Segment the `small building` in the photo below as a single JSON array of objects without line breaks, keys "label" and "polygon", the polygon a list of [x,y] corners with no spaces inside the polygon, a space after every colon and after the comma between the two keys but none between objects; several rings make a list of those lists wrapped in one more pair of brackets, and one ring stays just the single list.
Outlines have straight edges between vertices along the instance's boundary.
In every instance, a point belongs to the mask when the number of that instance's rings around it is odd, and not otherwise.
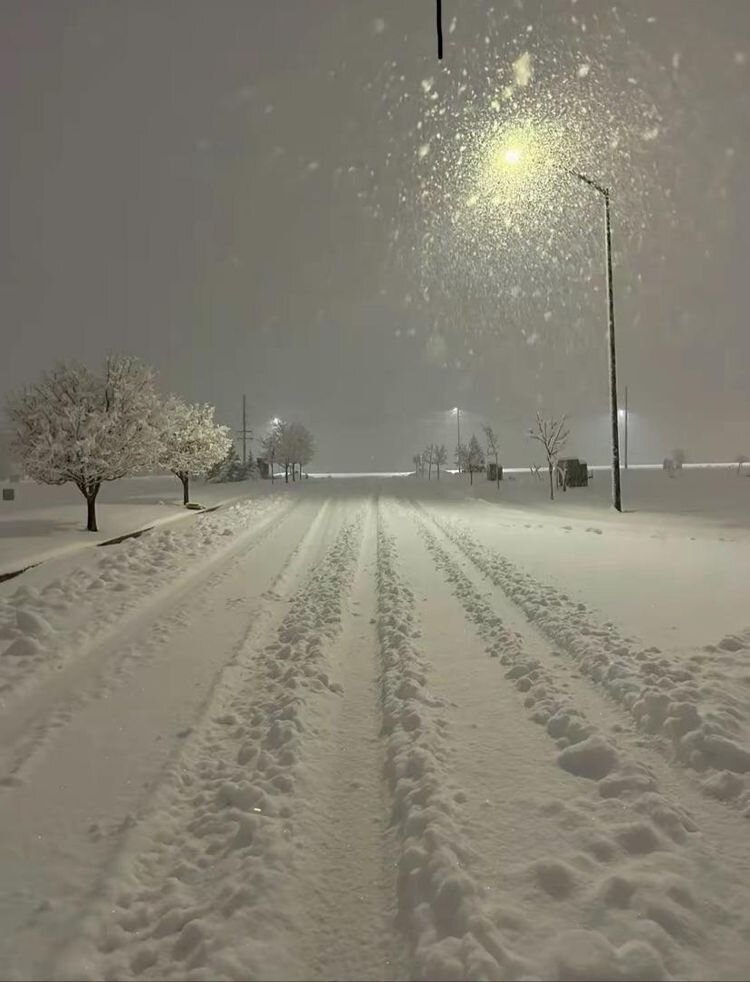
[{"label": "small building", "polygon": [[270,477],[270,468],[268,463],[265,458],[257,457],[256,460],[257,465],[259,474],[261,478],[266,479]]},{"label": "small building", "polygon": [[487,465],[487,477],[489,481],[495,482],[498,480],[503,480],[503,469],[502,465],[498,465],[493,462],[489,462]]}]

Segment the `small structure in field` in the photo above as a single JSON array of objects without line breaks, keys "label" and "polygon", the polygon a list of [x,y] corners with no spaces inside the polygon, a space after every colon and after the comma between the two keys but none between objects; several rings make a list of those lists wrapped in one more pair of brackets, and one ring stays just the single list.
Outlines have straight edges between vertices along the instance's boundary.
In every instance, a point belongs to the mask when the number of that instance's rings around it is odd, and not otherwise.
[{"label": "small structure in field", "polygon": [[569,487],[588,487],[588,466],[586,461],[582,461],[577,458],[563,458],[557,461],[557,486],[561,487],[565,490]]},{"label": "small structure in field", "polygon": [[487,477],[489,481],[499,481],[503,480],[503,469],[502,465],[499,465],[494,462],[489,462],[487,465]]}]

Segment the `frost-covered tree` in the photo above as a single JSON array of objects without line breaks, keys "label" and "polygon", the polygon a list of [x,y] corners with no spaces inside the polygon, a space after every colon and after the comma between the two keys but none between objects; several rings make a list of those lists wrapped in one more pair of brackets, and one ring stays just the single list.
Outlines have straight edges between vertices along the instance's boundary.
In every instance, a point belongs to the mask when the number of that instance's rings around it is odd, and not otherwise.
[{"label": "frost-covered tree", "polygon": [[529,436],[543,446],[547,460],[549,476],[550,498],[554,501],[553,471],[560,453],[569,435],[569,431],[566,427],[566,418],[564,414],[559,421],[552,417],[547,417],[539,410],[536,415],[536,423],[535,428],[529,430]]},{"label": "frost-covered tree", "polygon": [[294,457],[295,450],[294,443],[294,435],[291,429],[291,424],[284,421],[279,421],[275,426],[275,430],[277,435],[276,452],[278,464],[284,468],[285,483],[289,482],[289,470]]},{"label": "frost-covered tree", "polygon": [[484,424],[483,429],[487,443],[487,457],[494,457],[496,469],[496,480],[498,491],[500,480],[499,457],[499,448],[497,435],[493,429],[489,424]]},{"label": "frost-covered tree", "polygon": [[243,463],[235,446],[230,439],[228,451],[221,461],[214,465],[208,472],[207,476],[209,481],[220,483],[226,483],[243,481],[252,476],[253,466],[252,456],[248,456],[246,463]]},{"label": "frost-covered tree", "polygon": [[485,463],[484,453],[475,435],[473,433],[467,449],[465,463],[470,475],[470,484],[473,484],[473,474],[484,469]]},{"label": "frost-covered tree", "polygon": [[297,423],[292,424],[293,438],[293,450],[294,454],[293,467],[293,480],[294,478],[294,463],[299,469],[299,477],[302,478],[302,469],[313,459],[315,448],[315,442],[313,437],[309,430],[302,424]]},{"label": "frost-covered tree", "polygon": [[112,356],[106,360],[102,373],[98,374],[78,363],[62,363],[43,376],[41,381],[10,398],[8,413],[15,427],[14,450],[29,477],[41,483],[56,485],[72,483],[81,491],[87,502],[87,531],[97,531],[96,501],[101,485],[154,465],[158,457],[160,405],[152,369],[132,357]]},{"label": "frost-covered tree", "polygon": [[191,475],[205,474],[225,459],[232,443],[228,427],[217,424],[214,420],[215,408],[208,404],[190,405],[173,395],[164,404],[161,422],[161,447],[159,457],[159,464],[173,473],[181,480],[183,488],[183,501],[186,506],[189,502],[189,480]]},{"label": "frost-covered tree", "polygon": [[261,442],[264,458],[269,466],[272,482],[275,480],[275,467],[279,459],[279,450],[281,438],[281,433],[282,421],[276,421],[272,426],[271,430],[262,438]]},{"label": "frost-covered tree", "polygon": [[446,464],[447,460],[447,450],[444,444],[435,447],[435,462],[437,470],[437,479],[439,482],[440,476],[440,466]]},{"label": "frost-covered tree", "polygon": [[292,481],[296,480],[298,468],[300,477],[302,473],[302,467],[312,460],[315,448],[313,436],[305,426],[298,422],[277,421],[264,444],[267,454],[272,452],[274,461],[284,467],[285,477],[285,482],[288,483],[291,470]]}]

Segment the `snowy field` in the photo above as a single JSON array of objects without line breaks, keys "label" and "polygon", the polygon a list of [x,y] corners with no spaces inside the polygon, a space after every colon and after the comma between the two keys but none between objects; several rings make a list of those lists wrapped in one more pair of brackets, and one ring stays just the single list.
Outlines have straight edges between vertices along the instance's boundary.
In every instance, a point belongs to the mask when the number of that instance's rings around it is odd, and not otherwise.
[{"label": "snowy field", "polygon": [[[86,533],[85,499],[73,485],[55,486],[40,485],[30,481],[2,485],[15,488],[15,501],[0,501],[0,575],[61,554],[70,554],[93,543],[105,541],[133,531],[185,517],[180,482],[172,475],[129,478],[103,485],[97,504],[99,533]],[[207,507],[247,494],[247,484],[215,484],[197,480],[191,483],[191,499]],[[252,485],[261,493],[263,485],[258,481]]]},{"label": "snowy field", "polygon": [[[549,503],[543,483],[520,473],[496,487],[446,476],[439,484],[409,477],[308,480],[289,487],[252,482],[247,499],[116,545],[55,558],[0,586],[0,977],[12,979],[747,979],[750,948],[750,480],[729,470],[687,471],[672,479],[659,471],[624,474],[625,515],[609,511],[607,474]],[[112,525],[102,507],[101,526],[111,538],[117,512],[139,505],[112,499]],[[172,509],[180,487],[171,481],[163,498]],[[72,497],[72,524],[82,521],[82,501]],[[32,519],[18,539],[33,539]],[[149,506],[163,499],[149,485]]]}]

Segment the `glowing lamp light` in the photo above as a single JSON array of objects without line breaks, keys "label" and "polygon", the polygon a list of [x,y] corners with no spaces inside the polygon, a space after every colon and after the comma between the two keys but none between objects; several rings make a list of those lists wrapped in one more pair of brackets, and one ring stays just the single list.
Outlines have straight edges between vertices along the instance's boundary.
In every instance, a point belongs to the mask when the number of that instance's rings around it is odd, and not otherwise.
[{"label": "glowing lamp light", "polygon": [[510,147],[503,152],[503,159],[507,165],[514,166],[520,163],[522,155],[522,151],[516,147]]}]

